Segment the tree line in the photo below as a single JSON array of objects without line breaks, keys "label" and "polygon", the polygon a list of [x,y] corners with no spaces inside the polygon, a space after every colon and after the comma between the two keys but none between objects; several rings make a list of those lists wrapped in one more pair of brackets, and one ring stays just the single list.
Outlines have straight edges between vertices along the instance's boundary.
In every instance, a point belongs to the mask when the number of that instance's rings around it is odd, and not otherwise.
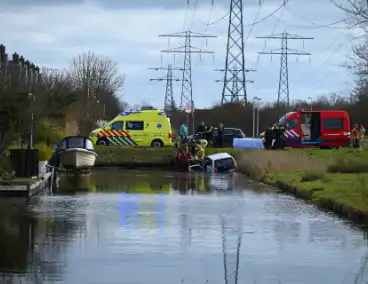
[{"label": "tree line", "polygon": [[0,79],[0,164],[5,154],[5,150],[16,140],[21,137],[28,142],[28,138],[31,132],[33,120],[37,126],[51,125],[64,127],[67,121],[73,121],[79,128],[74,132],[87,135],[95,125],[96,119],[111,119],[122,110],[123,106],[117,95],[117,91],[122,89],[125,77],[119,70],[117,63],[107,57],[97,55],[92,52],[81,54],[72,59],[71,64],[62,70],[41,69],[25,60],[17,54],[13,54],[12,60],[7,60],[7,55],[3,53],[1,58]]}]

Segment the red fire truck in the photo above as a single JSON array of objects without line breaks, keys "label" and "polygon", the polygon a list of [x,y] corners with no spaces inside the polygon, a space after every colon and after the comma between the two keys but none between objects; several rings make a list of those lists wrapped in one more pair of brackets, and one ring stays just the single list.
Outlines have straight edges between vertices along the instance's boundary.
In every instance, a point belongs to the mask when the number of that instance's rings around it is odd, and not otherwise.
[{"label": "red fire truck", "polygon": [[279,123],[285,127],[285,147],[302,148],[312,147],[321,148],[335,148],[347,146],[350,144],[350,122],[348,113],[344,111],[299,111],[295,112],[290,112],[286,114],[280,119]]}]

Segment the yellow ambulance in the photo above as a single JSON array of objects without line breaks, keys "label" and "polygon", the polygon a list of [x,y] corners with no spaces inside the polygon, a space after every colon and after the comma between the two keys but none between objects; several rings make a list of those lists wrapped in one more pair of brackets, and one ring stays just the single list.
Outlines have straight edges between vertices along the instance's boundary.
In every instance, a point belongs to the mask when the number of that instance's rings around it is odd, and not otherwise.
[{"label": "yellow ambulance", "polygon": [[90,133],[89,137],[95,145],[110,145],[151,147],[158,148],[172,145],[172,133],[170,120],[162,110],[145,110],[141,111],[135,111],[123,112],[109,122],[103,127],[95,130]]}]

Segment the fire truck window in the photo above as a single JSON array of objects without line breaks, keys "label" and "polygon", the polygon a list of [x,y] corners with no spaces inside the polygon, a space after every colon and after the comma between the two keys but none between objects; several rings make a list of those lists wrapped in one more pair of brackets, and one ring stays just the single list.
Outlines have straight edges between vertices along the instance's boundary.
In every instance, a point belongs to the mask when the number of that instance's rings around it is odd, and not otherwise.
[{"label": "fire truck window", "polygon": [[288,130],[294,129],[297,128],[298,124],[298,119],[294,119],[287,121],[286,128]]},{"label": "fire truck window", "polygon": [[342,118],[326,118],[324,119],[323,120],[323,124],[324,130],[342,130],[344,129],[343,124],[344,119]]}]

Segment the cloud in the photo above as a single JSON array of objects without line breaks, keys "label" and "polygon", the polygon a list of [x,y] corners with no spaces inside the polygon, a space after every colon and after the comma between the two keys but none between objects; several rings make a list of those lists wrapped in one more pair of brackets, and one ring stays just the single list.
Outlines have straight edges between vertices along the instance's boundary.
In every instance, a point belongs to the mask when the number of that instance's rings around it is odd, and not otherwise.
[{"label": "cloud", "polygon": [[[108,56],[118,62],[121,69],[127,76],[124,97],[131,105],[146,100],[159,107],[163,107],[165,84],[158,82],[149,82],[150,78],[165,76],[165,72],[151,71],[147,67],[166,66],[170,64],[181,67],[183,63],[183,55],[160,54],[160,50],[172,48],[184,45],[184,38],[171,39],[161,38],[157,35],[183,31],[185,17],[187,26],[196,32],[217,35],[216,39],[193,39],[191,44],[195,47],[214,51],[215,55],[204,55],[200,61],[197,55],[192,55],[193,75],[193,96],[198,107],[203,107],[221,99],[222,85],[214,81],[223,77],[222,73],[212,69],[223,69],[226,52],[228,22],[227,18],[228,0],[218,0],[211,6],[211,1],[191,0],[191,7],[186,18],[185,0],[98,1],[69,0],[65,1],[49,1],[2,0],[0,6],[0,25],[7,28],[2,34],[3,43],[7,46],[9,53],[18,52],[37,64],[54,68],[62,68],[68,65],[73,57],[89,50],[99,54]],[[249,80],[255,80],[255,84],[249,84],[247,91],[250,99],[255,96],[262,97],[265,102],[277,99],[280,57],[267,55],[259,55],[258,51],[268,51],[281,48],[281,39],[263,40],[254,37],[285,32],[316,38],[312,40],[289,40],[289,48],[312,53],[311,60],[306,56],[290,56],[289,61],[290,95],[292,99],[315,96],[321,92],[335,92],[353,85],[353,80],[345,68],[339,67],[346,61],[351,49],[349,36],[353,33],[357,35],[358,31],[349,31],[343,22],[326,28],[319,27],[344,19],[345,15],[328,1],[290,0],[286,9],[281,9],[273,15],[268,16],[282,4],[282,0],[265,0],[260,10],[258,0],[254,0],[244,6],[244,24],[246,60],[248,68],[257,68],[257,72],[247,74]],[[174,87],[175,99],[180,102],[180,84],[176,83]],[[259,22],[251,28],[256,15]],[[176,77],[181,78],[181,73],[175,72]]]}]

